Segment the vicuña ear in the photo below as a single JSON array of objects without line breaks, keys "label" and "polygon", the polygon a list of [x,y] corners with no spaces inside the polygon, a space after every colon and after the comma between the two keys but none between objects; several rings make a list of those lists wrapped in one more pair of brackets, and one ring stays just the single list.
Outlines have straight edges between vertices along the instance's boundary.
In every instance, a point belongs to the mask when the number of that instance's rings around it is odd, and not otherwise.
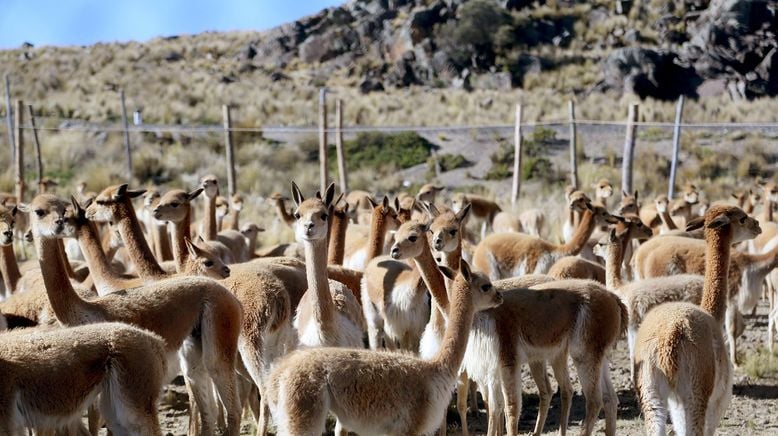
[{"label": "vicu\u00f1a ear", "polygon": [[472,275],[470,267],[467,262],[463,259],[461,259],[460,262],[460,273],[461,273],[463,277],[468,283],[472,281]]},{"label": "vicu\u00f1a ear", "polygon": [[198,257],[197,247],[189,240],[191,239],[186,238],[185,240],[185,244],[189,253],[189,255],[193,258],[194,258]]},{"label": "vicu\u00f1a ear", "polygon": [[379,205],[371,198],[373,197],[368,196],[367,199],[369,203],[370,204],[372,209],[374,209]]},{"label": "vicu\u00f1a ear", "polygon": [[396,211],[398,211],[400,210],[400,206],[399,197],[395,197],[394,202],[394,206]]},{"label": "vicu\u00f1a ear", "polygon": [[198,188],[193,191],[187,194],[187,197],[189,201],[193,200],[195,198],[200,195],[203,191],[203,188]]},{"label": "vicu\u00f1a ear", "polygon": [[74,196],[71,196],[71,203],[73,206],[74,210],[78,216],[82,216],[84,211],[84,210],[80,205]]},{"label": "vicu\u00f1a ear", "polygon": [[18,206],[15,205],[12,209],[11,212],[11,214],[14,218],[17,214],[19,210],[18,207]]},{"label": "vicu\u00f1a ear", "polygon": [[438,265],[438,268],[443,275],[447,278],[451,280],[454,280],[456,276],[456,272],[454,271],[450,268],[446,266],[442,265]]},{"label": "vicu\u00f1a ear", "polygon": [[639,193],[638,190],[635,190],[634,193],[634,197],[636,202],[637,202],[639,197]]},{"label": "vicu\u00f1a ear", "polygon": [[114,200],[118,200],[122,198],[125,194],[126,193],[128,188],[128,184],[124,183],[126,184],[121,184],[117,189],[116,193],[113,195]]},{"label": "vicu\u00f1a ear", "polygon": [[30,211],[29,205],[24,203],[19,203],[15,208],[19,211],[25,213],[29,213]]},{"label": "vicu\u00f1a ear", "polygon": [[[732,192],[731,197],[735,199],[739,199],[738,194],[737,196],[734,192],[733,194]],[[749,193],[750,195],[750,192]]]},{"label": "vicu\u00f1a ear", "polygon": [[389,201],[387,196],[385,195],[383,198],[382,203],[383,209],[386,210],[388,209],[389,205]]},{"label": "vicu\u00f1a ear", "polygon": [[434,220],[436,218],[440,215],[440,211],[439,210],[433,203],[428,202],[426,203],[421,203],[424,204],[430,217],[430,218]]},{"label": "vicu\u00f1a ear", "polygon": [[725,214],[721,214],[715,218],[709,223],[708,223],[707,227],[713,229],[719,228],[729,224],[731,222],[730,217]]},{"label": "vicu\u00f1a ear", "polygon": [[472,203],[468,202],[456,215],[456,220],[461,223],[462,222],[466,219],[470,212],[472,208]]},{"label": "vicu\u00f1a ear", "polygon": [[686,231],[692,231],[703,227],[705,218],[703,217],[696,217],[689,221],[686,225]]},{"label": "vicu\u00f1a ear", "polygon": [[326,206],[328,206],[333,203],[332,202],[334,198],[335,190],[335,185],[336,184],[332,183],[326,188],[323,201]]},{"label": "vicu\u00f1a ear", "polygon": [[291,189],[292,195],[293,200],[298,207],[304,200],[304,198],[299,188],[293,180]]},{"label": "vicu\u00f1a ear", "polygon": [[626,191],[622,190],[622,198],[630,197],[629,196],[629,195]]}]

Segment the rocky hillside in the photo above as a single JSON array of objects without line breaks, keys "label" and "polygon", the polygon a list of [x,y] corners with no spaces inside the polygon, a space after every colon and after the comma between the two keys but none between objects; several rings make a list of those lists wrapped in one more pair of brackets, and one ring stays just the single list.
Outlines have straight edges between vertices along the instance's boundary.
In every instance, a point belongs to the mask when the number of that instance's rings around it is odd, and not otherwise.
[{"label": "rocky hillside", "polygon": [[554,71],[567,64],[596,60],[601,66],[600,78],[594,89],[623,91],[664,99],[676,98],[679,94],[694,95],[726,92],[739,99],[778,94],[777,2],[754,0],[525,1],[521,0],[356,0],[343,5],[277,28],[251,41],[242,52],[248,65],[283,71],[291,65],[314,66],[322,77],[344,69],[348,75],[359,77],[359,88],[364,92],[416,85],[463,88],[501,88],[522,87],[526,73]]}]

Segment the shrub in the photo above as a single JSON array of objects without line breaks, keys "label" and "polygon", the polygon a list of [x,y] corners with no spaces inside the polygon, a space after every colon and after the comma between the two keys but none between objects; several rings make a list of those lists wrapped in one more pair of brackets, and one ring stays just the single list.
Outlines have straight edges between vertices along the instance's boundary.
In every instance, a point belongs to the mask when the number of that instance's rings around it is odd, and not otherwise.
[{"label": "shrub", "polygon": [[[359,133],[354,140],[345,141],[343,145],[347,167],[354,170],[364,168],[377,169],[391,165],[399,169],[403,169],[427,162],[432,150],[437,148],[436,146],[415,132],[405,132],[390,134],[375,132]],[[334,148],[330,148],[330,161],[335,164],[336,154]]]}]

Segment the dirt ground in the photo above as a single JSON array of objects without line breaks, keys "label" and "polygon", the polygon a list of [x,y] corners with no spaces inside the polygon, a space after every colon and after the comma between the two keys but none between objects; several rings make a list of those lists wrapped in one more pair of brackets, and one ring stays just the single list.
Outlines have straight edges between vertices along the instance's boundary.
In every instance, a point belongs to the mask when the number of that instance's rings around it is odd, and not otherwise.
[{"label": "dirt ground", "polygon": [[[718,435],[778,435],[778,374],[773,374],[768,378],[751,378],[738,368],[735,373],[734,394],[729,408],[721,424]],[[629,378],[627,343],[622,339],[612,354],[612,378],[619,397],[619,414],[617,435],[632,435],[643,434],[643,424]],[[187,418],[187,406],[184,388],[179,385],[169,385],[159,412],[164,434],[177,436],[186,434]],[[738,346],[740,355],[744,357],[753,353],[766,342],[767,310],[766,302],[761,302],[755,316],[747,318],[747,329]],[[520,432],[524,434],[531,432],[537,412],[538,396],[528,372],[524,370],[524,405],[520,422]],[[570,431],[577,435],[584,416],[584,399],[577,389],[570,418]],[[557,434],[559,425],[559,396],[554,395],[544,434]],[[470,434],[484,434],[486,430],[486,418],[483,408],[477,418],[469,416]],[[448,415],[448,434],[461,435],[461,429],[456,411],[452,403]],[[245,416],[241,434],[253,434],[253,425],[250,418]],[[604,433],[604,421],[600,420],[596,428],[596,433]],[[571,364],[571,373],[575,379],[575,371]],[[579,390],[577,378],[573,385]]]}]

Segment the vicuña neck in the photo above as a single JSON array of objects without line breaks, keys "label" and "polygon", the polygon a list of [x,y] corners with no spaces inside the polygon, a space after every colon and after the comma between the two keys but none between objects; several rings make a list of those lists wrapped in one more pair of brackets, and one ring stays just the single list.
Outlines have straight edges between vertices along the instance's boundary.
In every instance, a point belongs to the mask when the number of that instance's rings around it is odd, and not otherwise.
[{"label": "vicu\u00f1a neck", "polygon": [[36,235],[34,239],[41,271],[49,301],[57,319],[65,325],[82,323],[84,314],[89,312],[91,306],[89,302],[82,300],[74,290],[67,275],[67,271],[60,250],[59,239],[45,238]]},{"label": "vicu\u00f1a neck", "polygon": [[56,239],[57,244],[59,253],[64,265],[67,277],[71,279],[76,279],[75,273],[73,270],[66,253],[64,246],[64,239]]},{"label": "vicu\u00f1a neck", "polygon": [[366,263],[378,256],[382,254],[385,242],[385,236],[387,229],[387,223],[385,217],[381,211],[379,211],[377,207],[372,214],[368,241]]},{"label": "vicu\u00f1a neck", "polygon": [[345,214],[332,212],[331,215],[329,234],[328,264],[333,265],[342,265],[344,260],[346,235],[348,224],[348,218]]},{"label": "vicu\u00f1a neck", "polygon": [[440,365],[452,376],[457,375],[465,353],[470,329],[472,325],[474,314],[474,309],[472,303],[468,300],[468,296],[464,294],[467,290],[461,291],[458,289],[453,289],[453,297],[448,312],[448,320],[445,332],[440,349],[432,361]]},{"label": "vicu\u00f1a neck", "polygon": [[748,268],[753,271],[758,271],[760,275],[763,274],[765,275],[774,269],[778,267],[778,244],[767,252],[759,254],[739,253],[740,256],[743,256],[746,261]]},{"label": "vicu\u00f1a neck", "polygon": [[276,199],[276,210],[278,215],[282,222],[286,223],[290,227],[294,228],[296,220],[287,210],[284,203],[284,199]]},{"label": "vicu\u00f1a neck", "polygon": [[181,220],[173,223],[173,227],[172,234],[174,245],[173,255],[175,260],[176,270],[179,273],[183,272],[189,259],[189,251],[186,246],[186,239],[190,236],[191,218],[191,206],[182,203],[181,207],[187,207],[187,212]]},{"label": "vicu\u00f1a neck", "polygon": [[[215,198],[205,195],[204,203],[205,209],[202,224],[203,238],[210,241],[216,239],[217,231],[216,209]],[[192,220],[189,216],[188,219]],[[176,263],[179,264],[177,259]]]},{"label": "vicu\u00f1a neck", "polygon": [[122,205],[121,214],[117,223],[117,227],[127,250],[137,270],[139,277],[145,280],[158,280],[166,277],[167,275],[162,269],[153,255],[143,234],[132,205],[128,201]]},{"label": "vicu\u00f1a neck", "polygon": [[659,216],[662,223],[668,231],[677,230],[677,226],[668,212],[666,210],[662,212],[659,212]]},{"label": "vicu\u00f1a neck", "polygon": [[2,276],[6,291],[6,295],[10,295],[16,291],[18,282],[21,276],[13,249],[13,244],[0,247],[0,272]]},{"label": "vicu\u00f1a neck", "polygon": [[728,273],[730,261],[730,252],[732,240],[732,236],[729,229],[705,229],[706,246],[705,255],[705,269],[703,293],[701,307],[715,318],[719,323],[723,322],[726,306],[726,298],[728,294]]},{"label": "vicu\u00f1a neck", "polygon": [[622,240],[615,244],[609,244],[607,247],[606,262],[606,287],[610,290],[616,292],[622,285],[622,281],[621,277],[622,273],[623,251]]},{"label": "vicu\u00f1a neck", "polygon": [[423,246],[421,254],[413,259],[416,264],[420,275],[432,296],[434,302],[440,309],[444,315],[448,313],[449,309],[449,299],[443,275],[439,270],[433,256],[425,233],[419,236],[419,243]]},{"label": "vicu\u00f1a neck", "polygon": [[79,225],[77,229],[77,238],[96,288],[101,295],[107,293],[113,292],[120,289],[127,289],[124,282],[113,270],[101,246],[96,226],[93,222],[87,222]]},{"label": "vicu\u00f1a neck", "polygon": [[232,208],[227,215],[228,219],[226,221],[223,225],[222,230],[240,230],[239,217],[240,212],[238,209]]},{"label": "vicu\u00f1a neck", "polygon": [[155,245],[155,250],[157,257],[161,261],[168,261],[174,259],[171,247],[171,242],[166,223],[152,222],[151,225],[152,239]]},{"label": "vicu\u00f1a neck", "polygon": [[576,229],[570,241],[558,247],[558,251],[563,255],[578,255],[585,245],[593,233],[595,225],[595,220],[594,213],[590,210],[585,210],[581,216],[580,223]]},{"label": "vicu\u00f1a neck", "polygon": [[326,260],[327,252],[327,238],[310,241],[308,240],[304,241],[306,273],[308,285],[308,292],[315,292],[316,296],[313,312],[314,317],[323,329],[331,325],[334,319],[334,305],[329,288]]}]

